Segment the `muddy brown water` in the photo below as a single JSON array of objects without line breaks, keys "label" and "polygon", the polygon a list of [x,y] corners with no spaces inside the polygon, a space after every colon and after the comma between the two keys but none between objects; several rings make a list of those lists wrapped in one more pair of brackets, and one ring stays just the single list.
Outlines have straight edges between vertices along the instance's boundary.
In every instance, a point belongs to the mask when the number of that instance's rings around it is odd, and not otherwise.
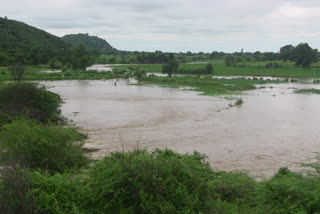
[{"label": "muddy brown water", "polygon": [[267,88],[251,91],[241,96],[245,103],[240,107],[228,107],[236,101],[217,97],[199,96],[195,92],[155,86],[140,86],[128,85],[126,80],[118,80],[116,88],[114,84],[115,80],[107,81],[67,81],[41,82],[52,91],[60,94],[64,100],[62,109],[65,116],[71,119],[87,133],[88,133],[89,139],[84,146],[95,151],[89,154],[93,159],[101,159],[110,152],[127,150],[131,150],[137,147],[150,149],[159,148],[169,148],[180,153],[191,153],[196,150],[207,155],[211,164],[214,169],[229,171],[234,170],[246,171],[255,176],[268,177],[272,175],[281,167],[288,167],[294,170],[299,170],[298,163],[306,162],[314,156],[314,152],[320,152],[319,138],[320,110],[320,95],[298,94],[293,93],[298,88],[320,88],[316,85],[306,84],[285,84],[263,85]]}]

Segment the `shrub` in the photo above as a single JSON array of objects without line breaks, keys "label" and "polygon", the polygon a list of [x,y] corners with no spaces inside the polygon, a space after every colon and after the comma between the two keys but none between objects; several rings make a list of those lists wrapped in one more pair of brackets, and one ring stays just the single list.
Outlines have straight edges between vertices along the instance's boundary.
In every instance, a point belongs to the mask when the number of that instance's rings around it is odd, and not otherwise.
[{"label": "shrub", "polygon": [[238,98],[235,103],[235,106],[240,106],[244,103],[243,102],[242,98]]},{"label": "shrub", "polygon": [[231,202],[232,203],[238,201],[240,201],[246,203],[252,202],[253,197],[255,193],[255,188],[256,184],[255,180],[244,173],[228,172],[230,173],[222,172],[221,172],[219,176],[215,179],[209,182],[219,196],[219,198],[223,201]]},{"label": "shrub", "polygon": [[24,68],[24,64],[21,62],[18,63],[14,65],[9,66],[8,69],[12,76],[13,80],[20,81],[22,80],[24,73],[25,69]]},{"label": "shrub", "polygon": [[26,117],[32,119],[36,119],[42,122],[55,121],[60,120],[60,105],[62,104],[62,100],[59,95],[48,91],[46,91],[44,87],[40,87],[36,84],[30,83],[16,83],[12,84],[5,84],[0,86],[0,126],[4,124],[12,121],[16,118],[21,117]]},{"label": "shrub", "polygon": [[[83,211],[81,200],[85,201],[90,196],[86,194],[85,182],[81,180],[81,176],[66,173],[62,174],[57,173],[53,175],[46,173],[41,173],[37,171],[30,173],[30,185],[32,188],[32,194],[36,205],[35,212],[36,213],[68,214],[73,213],[88,213]],[[83,212],[78,212],[81,210]]]},{"label": "shrub", "polygon": [[26,214],[33,213],[35,206],[31,191],[30,180],[28,172],[26,170],[22,170],[18,167],[13,164],[9,165],[10,166],[0,168],[0,213],[11,214]]},{"label": "shrub", "polygon": [[0,150],[2,154],[1,162],[10,161],[16,161],[21,167],[37,168],[52,171],[62,172],[71,168],[79,168],[88,165],[88,160],[84,155],[84,153],[81,148],[85,136],[81,134],[74,128],[54,127],[56,126],[45,125],[29,120],[20,120],[4,126],[5,130],[0,133]]},{"label": "shrub", "polygon": [[50,68],[53,69],[59,69],[63,68],[63,66],[62,62],[61,62],[56,58],[54,58],[50,60],[49,63],[48,62]]},{"label": "shrub", "polygon": [[299,174],[292,172],[285,168],[283,168],[271,179],[266,181],[259,184],[258,189],[258,197],[259,203],[269,209],[271,213],[315,213],[320,211],[320,181],[318,177],[303,176]]},{"label": "shrub", "polygon": [[139,150],[128,153],[115,153],[98,163],[90,170],[89,177],[89,187],[92,197],[87,206],[92,208],[91,213],[195,213],[206,213],[213,209],[212,206],[213,193],[207,181],[213,178],[215,174],[210,167],[204,156],[196,152],[192,155],[182,155],[175,153],[170,150],[160,150],[158,149],[153,152],[148,152],[144,150]]}]

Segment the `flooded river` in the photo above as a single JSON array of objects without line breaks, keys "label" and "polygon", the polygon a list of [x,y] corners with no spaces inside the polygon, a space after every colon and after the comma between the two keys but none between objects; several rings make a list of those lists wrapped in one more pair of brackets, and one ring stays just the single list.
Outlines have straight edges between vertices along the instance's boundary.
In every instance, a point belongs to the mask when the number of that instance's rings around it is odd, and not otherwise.
[{"label": "flooded river", "polygon": [[128,150],[138,147],[151,149],[158,148],[168,148],[181,153],[190,153],[196,150],[207,155],[213,168],[227,171],[234,170],[249,171],[252,175],[268,177],[273,174],[281,167],[288,166],[292,169],[297,169],[297,163],[306,161],[314,156],[312,152],[320,152],[319,138],[320,110],[320,95],[293,94],[296,88],[319,88],[319,86],[308,84],[283,84],[265,85],[267,88],[251,91],[241,96],[245,103],[240,107],[228,107],[234,100],[229,101],[223,98],[200,96],[193,92],[169,88],[127,85],[125,80],[118,81],[116,88],[113,79],[109,81],[66,81],[42,82],[52,91],[60,94],[65,102],[62,107],[64,115],[75,122],[89,135],[89,139],[84,146],[90,149],[99,149],[90,154],[93,159],[100,159],[110,152]]}]

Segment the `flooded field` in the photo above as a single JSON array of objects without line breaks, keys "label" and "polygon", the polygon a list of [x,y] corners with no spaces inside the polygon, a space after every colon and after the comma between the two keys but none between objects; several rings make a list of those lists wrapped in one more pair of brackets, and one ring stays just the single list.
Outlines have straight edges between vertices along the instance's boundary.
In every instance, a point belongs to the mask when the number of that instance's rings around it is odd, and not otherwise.
[{"label": "flooded field", "polygon": [[313,152],[320,152],[319,133],[320,115],[319,109],[320,103],[320,95],[295,94],[294,91],[299,88],[320,88],[319,86],[308,84],[284,84],[264,85],[265,87],[258,90],[250,91],[245,95],[240,95],[245,103],[240,107],[227,107],[235,100],[228,100],[223,98],[200,96],[194,92],[168,88],[127,85],[128,81],[118,80],[116,88],[113,80],[108,81],[68,81],[42,82],[52,91],[59,93],[65,102],[62,108],[64,115],[77,123],[90,137],[84,147],[95,150],[90,154],[92,158],[98,159],[113,151],[129,150],[137,147],[150,149],[159,148],[169,148],[181,153],[192,152],[196,150],[207,155],[213,168],[226,171],[235,170],[247,171],[256,176],[270,176],[281,167],[288,166],[292,169],[297,170],[297,164],[308,160],[314,156]]},{"label": "flooded field", "polygon": [[[95,70],[100,72],[103,71],[111,71],[113,70],[113,66],[114,67],[125,65],[129,65],[127,64],[95,64],[91,66],[86,68],[86,70]],[[132,65],[134,65],[133,63]]]},{"label": "flooded field", "polygon": [[42,73],[59,73],[63,71],[59,69],[57,69],[55,71],[55,69],[51,70],[43,70],[39,72]]}]

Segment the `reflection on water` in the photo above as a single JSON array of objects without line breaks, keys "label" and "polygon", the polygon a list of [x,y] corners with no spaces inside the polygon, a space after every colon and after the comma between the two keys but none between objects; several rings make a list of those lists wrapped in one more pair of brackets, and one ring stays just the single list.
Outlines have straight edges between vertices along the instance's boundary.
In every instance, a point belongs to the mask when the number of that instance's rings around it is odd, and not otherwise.
[{"label": "reflection on water", "polygon": [[91,154],[93,158],[101,158],[109,152],[131,149],[137,146],[150,149],[158,148],[169,148],[182,153],[197,151],[207,154],[213,167],[220,170],[245,170],[259,176],[270,176],[281,167],[289,166],[293,169],[297,169],[297,163],[301,162],[313,157],[313,152],[320,152],[320,145],[317,141],[320,137],[319,127],[320,121],[320,95],[311,95],[293,94],[297,88],[319,88],[319,85],[285,84],[265,85],[266,87],[259,90],[250,91],[247,95],[242,96],[244,103],[242,107],[229,108],[227,104],[235,102],[224,99],[197,95],[193,92],[169,88],[137,86],[127,85],[127,81],[119,79],[115,87],[115,80],[107,81],[66,81],[46,82],[42,83],[51,86],[50,90],[61,94],[65,102],[62,108],[64,115],[72,119],[88,133],[89,137],[85,147],[98,149],[100,150]]}]

